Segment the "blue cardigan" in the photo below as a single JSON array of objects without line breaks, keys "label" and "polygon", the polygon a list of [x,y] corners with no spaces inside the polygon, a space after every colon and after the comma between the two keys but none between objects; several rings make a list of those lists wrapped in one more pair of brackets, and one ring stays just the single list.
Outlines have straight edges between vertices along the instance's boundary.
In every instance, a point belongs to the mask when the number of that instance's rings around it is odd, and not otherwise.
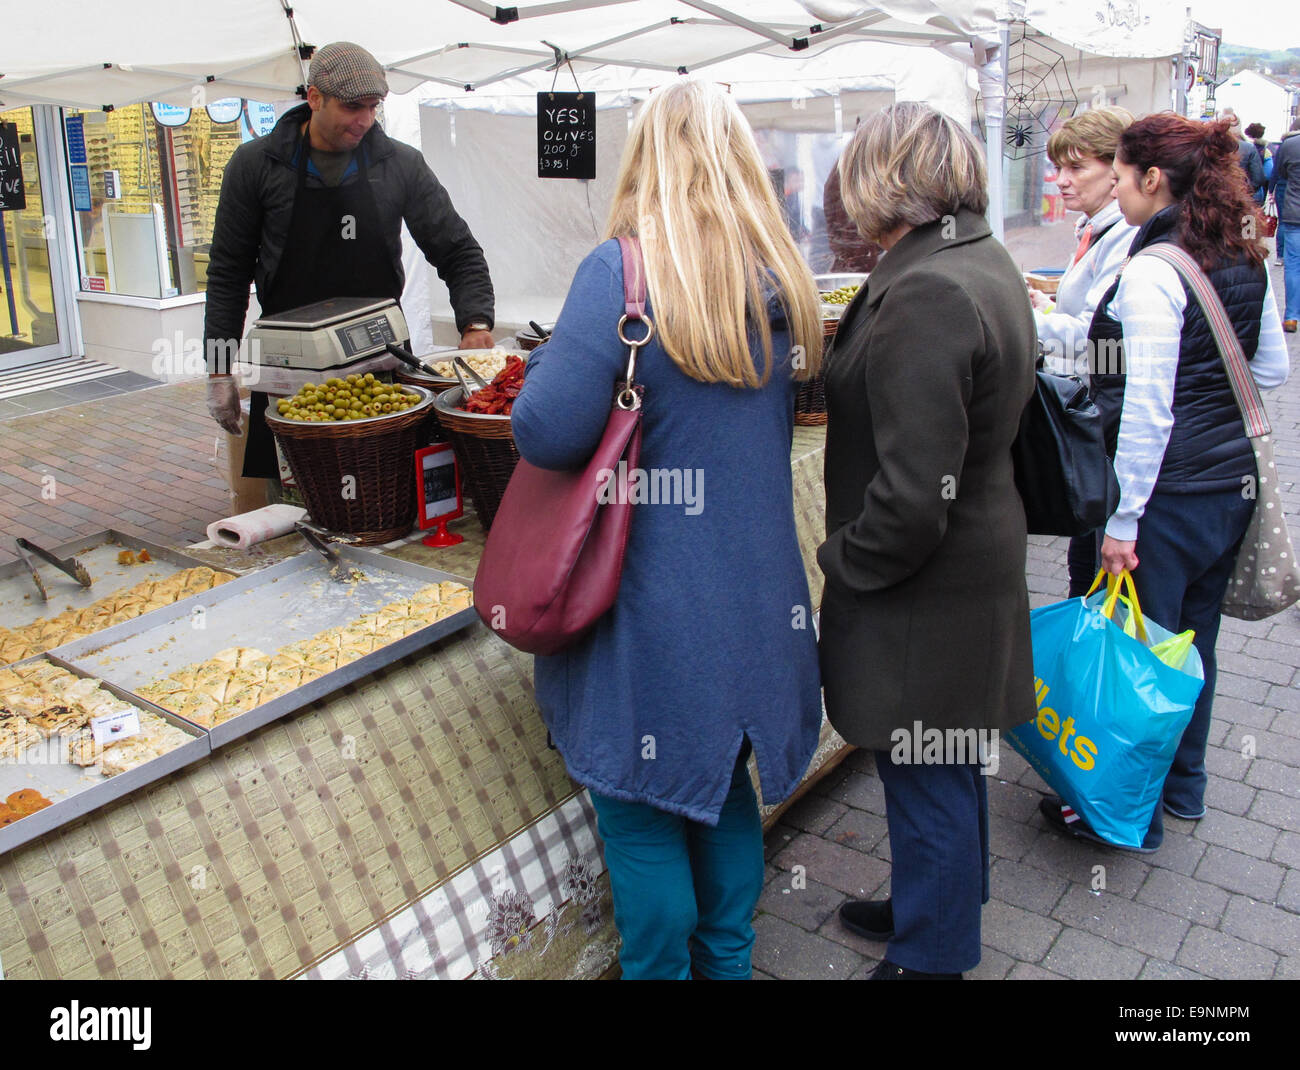
[{"label": "blue cardigan", "polygon": [[[636,379],[645,389],[641,462],[662,500],[635,508],[617,603],[583,641],[559,655],[535,658],[536,694],[549,730],[573,778],[599,794],[642,803],[710,825],[716,824],[744,736],[753,743],[765,803],[783,800],[797,787],[816,746],[822,713],[813,613],[795,528],[790,453],[796,385],[790,380],[788,330],[778,307],[772,309],[774,368],[764,388],[744,389],[695,381],[679,370],[656,340],[640,351]],[[580,264],[550,342],[535,349],[511,420],[517,448],[529,462],[552,470],[586,464],[604,431],[616,383],[625,373],[627,350],[615,333],[624,302],[620,246],[611,239],[598,247]]]}]

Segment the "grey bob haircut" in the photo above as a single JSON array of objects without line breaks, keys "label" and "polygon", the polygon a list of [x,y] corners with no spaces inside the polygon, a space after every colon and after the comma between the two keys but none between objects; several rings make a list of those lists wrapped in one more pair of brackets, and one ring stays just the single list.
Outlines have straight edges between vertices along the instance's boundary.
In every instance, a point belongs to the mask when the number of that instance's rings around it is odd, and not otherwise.
[{"label": "grey bob haircut", "polygon": [[954,213],[962,206],[982,215],[988,208],[987,171],[983,149],[971,134],[956,121],[922,102],[906,102],[893,105],[862,120],[839,162],[841,188],[846,209],[864,237],[875,242],[904,223],[916,228]]}]

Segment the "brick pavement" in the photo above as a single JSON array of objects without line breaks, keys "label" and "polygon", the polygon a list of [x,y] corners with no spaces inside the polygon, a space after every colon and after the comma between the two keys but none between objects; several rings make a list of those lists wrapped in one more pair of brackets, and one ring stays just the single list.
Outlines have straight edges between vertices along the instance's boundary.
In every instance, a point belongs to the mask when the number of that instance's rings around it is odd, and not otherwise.
[{"label": "brick pavement", "polygon": [[[1300,607],[1265,621],[1245,622],[1224,618],[1219,643],[1219,674],[1209,753],[1208,815],[1198,823],[1166,817],[1166,843],[1151,856],[1116,851],[1065,839],[1047,828],[1036,806],[1048,787],[1008,745],[1000,746],[998,775],[990,781],[991,898],[982,915],[983,958],[971,978],[1189,978],[1300,978]],[[755,972],[762,978],[867,977],[886,947],[861,940],[841,928],[835,912],[846,899],[888,895],[889,850],[882,789],[870,753],[858,751],[787,812],[767,836],[767,879],[756,922]],[[1266,398],[1273,422],[1284,502],[1295,537],[1300,530],[1300,335],[1287,335],[1294,377]],[[1032,537],[1026,574],[1034,607],[1064,597],[1066,540]],[[807,888],[795,889],[795,866],[802,866]],[[1272,267],[1274,287],[1281,291],[1281,269]]]},{"label": "brick pavement", "polygon": [[[989,783],[992,899],[983,912],[983,958],[975,978],[1298,978],[1300,962],[1300,608],[1250,624],[1225,618],[1220,643],[1220,675],[1209,752],[1208,816],[1199,823],[1167,819],[1165,844],[1154,855],[1132,855],[1065,840],[1046,828],[1035,806],[1046,785],[1005,745],[998,776]],[[227,512],[228,493],[212,458],[215,438],[200,384],[191,381],[0,422],[0,532],[56,541],[125,523],[162,542],[183,544],[201,537],[207,522]],[[890,866],[882,787],[869,754],[857,751],[785,815],[767,836],[767,882],[756,918],[755,974],[761,978],[865,978],[885,949],[843,931],[834,914],[844,899],[887,894]],[[1300,336],[1289,335],[1295,377],[1268,400],[1278,438],[1277,452],[1287,512],[1300,518]],[[1065,585],[1064,540],[1032,538],[1027,573],[1034,606],[1060,599]],[[793,867],[803,865],[807,887],[792,889]],[[42,498],[43,477],[56,479],[55,500]],[[0,545],[0,563],[13,555]],[[1037,246],[1030,255],[1049,263]]]}]

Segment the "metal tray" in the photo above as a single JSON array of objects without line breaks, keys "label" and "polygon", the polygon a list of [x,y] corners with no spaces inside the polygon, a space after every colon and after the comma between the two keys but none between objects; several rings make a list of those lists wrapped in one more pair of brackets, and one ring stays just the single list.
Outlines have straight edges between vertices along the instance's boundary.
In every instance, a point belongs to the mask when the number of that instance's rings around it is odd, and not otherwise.
[{"label": "metal tray", "polygon": [[[109,595],[148,580],[162,580],[182,570],[197,567],[213,567],[205,562],[139,537],[111,529],[48,548],[59,558],[76,557],[86,566],[94,582],[91,588],[83,588],[62,572],[33,555],[32,560],[40,572],[50,596],[49,602],[41,602],[29,573],[19,560],[0,566],[0,623],[11,628],[17,628],[41,619],[55,616],[69,608],[84,608]],[[142,565],[119,565],[115,557],[122,549],[147,549],[153,561]]]},{"label": "metal tray", "polygon": [[[153,760],[109,779],[73,764],[39,761],[0,764],[0,799],[21,788],[35,788],[52,801],[52,805],[0,829],[0,855],[49,832],[161,778],[208,756],[211,751],[211,743],[203,729],[169,711],[160,708],[97,676],[56,656],[46,653],[22,660],[19,665],[31,664],[41,660],[49,661],[81,677],[94,678],[114,697],[156,715],[193,736],[192,740]],[[27,754],[50,745],[48,740],[27,749]]]},{"label": "metal tray", "polygon": [[[339,557],[365,574],[368,580],[345,586],[330,579],[323,559],[313,551],[167,607],[56,649],[56,655],[130,691],[232,646],[254,647],[271,656],[282,646],[348,622],[391,601],[408,597],[427,583],[465,581],[450,574],[354,547],[338,546]],[[471,606],[208,730],[213,749],[243,736],[397,660],[478,621]]]}]

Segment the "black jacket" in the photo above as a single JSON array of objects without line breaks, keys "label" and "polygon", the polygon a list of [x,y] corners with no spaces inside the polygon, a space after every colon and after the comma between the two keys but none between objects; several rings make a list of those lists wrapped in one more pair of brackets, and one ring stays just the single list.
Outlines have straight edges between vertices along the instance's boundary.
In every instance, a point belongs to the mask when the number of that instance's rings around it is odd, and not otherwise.
[{"label": "black jacket", "polygon": [[1284,137],[1275,155],[1273,177],[1274,185],[1286,183],[1286,197],[1277,207],[1280,221],[1292,225],[1300,225],[1300,132],[1292,132]]},{"label": "black jacket", "polygon": [[1239,162],[1247,177],[1247,184],[1252,196],[1260,189],[1266,185],[1263,170],[1262,158],[1253,143],[1246,141],[1238,141],[1238,154]]},{"label": "black jacket", "polygon": [[[204,339],[240,339],[247,311],[249,281],[255,282],[260,297],[283,267],[297,181],[294,155],[300,139],[299,127],[311,114],[307,103],[286,112],[269,134],[239,147],[225,168],[216,218],[209,262]],[[386,244],[399,280],[405,280],[401,264],[401,225],[404,220],[414,240],[447,285],[459,330],[475,319],[494,324],[494,294],[483,252],[418,149],[390,139],[376,123],[361,142]]]},{"label": "black jacket", "polygon": [[[1208,492],[1242,487],[1242,477],[1255,474],[1255,459],[1214,336],[1198,301],[1184,280],[1185,305],[1172,407],[1173,423],[1155,489],[1172,493]],[[1243,255],[1207,273],[1229,316],[1247,359],[1253,358],[1258,345],[1266,281],[1265,270]],[[1122,361],[1116,368],[1094,368],[1090,382],[1091,392],[1106,421],[1108,451],[1114,456],[1123,404],[1125,380]],[[1130,249],[1130,257],[1142,249],[1161,242],[1176,242],[1181,206],[1175,204],[1157,213],[1140,228]],[[1091,351],[1097,355],[1108,351],[1100,340],[1122,338],[1122,327],[1107,311],[1119,285],[1118,277],[1099,303],[1090,330]]]}]

